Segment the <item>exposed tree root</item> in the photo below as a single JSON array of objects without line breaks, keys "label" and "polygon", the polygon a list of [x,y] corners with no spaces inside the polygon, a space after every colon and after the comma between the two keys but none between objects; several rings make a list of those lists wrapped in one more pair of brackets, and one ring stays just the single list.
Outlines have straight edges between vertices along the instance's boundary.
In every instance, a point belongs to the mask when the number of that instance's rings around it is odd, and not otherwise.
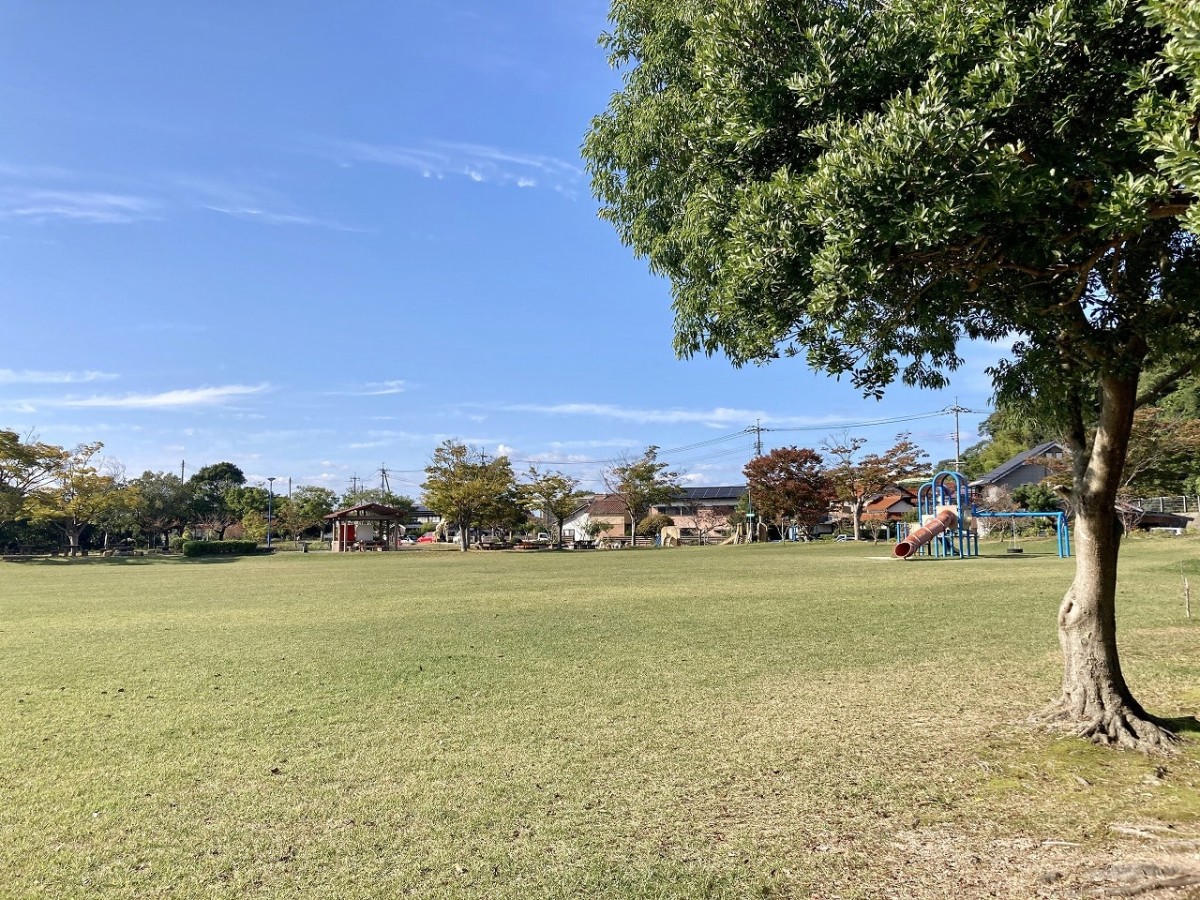
[{"label": "exposed tree root", "polygon": [[1182,888],[1200,885],[1200,874],[1194,869],[1139,863],[1114,866],[1092,872],[1092,879],[1101,883],[1088,891],[1088,895],[1102,897],[1131,897],[1162,890]]},{"label": "exposed tree root", "polygon": [[1151,719],[1135,715],[1127,708],[1105,709],[1089,716],[1082,716],[1074,712],[1060,697],[1035,717],[1035,721],[1051,729],[1069,733],[1097,744],[1153,754],[1174,754],[1181,739],[1169,728]]}]

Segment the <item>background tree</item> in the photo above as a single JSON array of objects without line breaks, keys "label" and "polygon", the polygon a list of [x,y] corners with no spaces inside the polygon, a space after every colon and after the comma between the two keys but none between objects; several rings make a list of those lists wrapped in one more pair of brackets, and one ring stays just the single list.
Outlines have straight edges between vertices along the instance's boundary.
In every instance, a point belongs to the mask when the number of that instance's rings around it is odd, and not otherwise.
[{"label": "background tree", "polygon": [[621,463],[603,471],[601,476],[606,489],[622,503],[630,520],[630,535],[634,534],[637,524],[648,515],[652,506],[670,504],[684,494],[678,483],[681,473],[671,470],[668,464],[657,459],[658,446],[648,446],[642,456],[636,459],[625,459]]},{"label": "background tree", "polygon": [[218,540],[222,540],[226,529],[240,520],[242,514],[236,507],[236,495],[233,490],[245,484],[246,479],[242,469],[230,462],[221,462],[205,466],[196,471],[187,482],[192,495],[193,523],[205,528]]},{"label": "background tree", "polygon": [[453,440],[446,440],[434,452],[431,464],[425,468],[426,480],[423,485],[425,505],[457,527],[461,549],[465,551],[469,548],[471,527],[489,520],[504,519],[516,501],[516,487],[515,478],[507,457],[492,458],[480,449],[473,449]]},{"label": "background tree", "polygon": [[922,473],[927,469],[925,453],[905,434],[897,435],[895,443],[881,453],[856,456],[866,443],[865,438],[842,435],[828,437],[821,446],[833,460],[833,465],[828,468],[827,476],[834,489],[836,498],[845,504],[852,523],[852,539],[860,539],[861,518],[863,510],[868,501],[889,486]]},{"label": "background tree", "polygon": [[[1116,642],[1115,601],[1119,537],[1115,509],[1135,407],[1156,401],[1176,373],[1194,370],[1200,350],[1200,249],[1195,238],[1198,167],[1196,6],[1185,0],[1076,0],[1069,2],[910,0],[871,4],[619,0],[611,6],[610,60],[626,69],[623,88],[594,122],[584,146],[603,211],[625,242],[672,282],[679,353],[724,351],[736,365],[796,353],[878,397],[896,379],[915,387],[943,387],[960,364],[962,339],[1016,340],[992,375],[1000,398],[1054,420],[1072,452],[1077,567],[1058,616],[1064,668],[1061,694],[1046,716],[1102,743],[1160,747],[1169,736],[1132,697],[1121,671]],[[1139,375],[1158,366],[1165,377],[1139,390]]]},{"label": "background tree", "polygon": [[173,473],[147,471],[131,482],[135,497],[131,518],[139,530],[146,536],[148,544],[152,546],[161,538],[163,549],[168,549],[170,532],[177,530],[181,532],[192,516],[192,495],[189,485]]},{"label": "background tree", "polygon": [[750,461],[743,470],[755,509],[762,516],[773,523],[782,531],[790,521],[809,535],[818,523],[829,514],[829,508],[836,495],[832,482],[824,470],[822,457],[811,449],[792,446],[775,449]]},{"label": "background tree", "polygon": [[32,437],[23,439],[19,433],[9,430],[0,430],[0,522],[15,521],[21,516],[25,499],[31,492],[51,485],[59,473],[62,465],[69,455],[64,448],[38,441]]},{"label": "background tree", "polygon": [[1184,494],[1200,475],[1200,418],[1174,418],[1165,410],[1158,407],[1145,407],[1136,411],[1130,436],[1128,453],[1122,475],[1121,494],[1127,497]]},{"label": "background tree", "polygon": [[372,503],[390,507],[400,512],[406,522],[412,518],[416,505],[415,501],[410,497],[380,487],[376,488],[364,488],[354,491],[347,491],[337,502],[339,508],[347,508]]},{"label": "background tree", "polygon": [[1011,498],[1017,509],[1024,511],[1044,512],[1052,512],[1061,510],[1061,500],[1059,496],[1051,486],[1043,484],[1029,484],[1019,486],[1011,492]]},{"label": "background tree", "polygon": [[553,523],[556,544],[561,549],[563,541],[563,521],[591,496],[591,492],[579,490],[579,480],[559,471],[540,471],[532,465],[526,473],[524,483],[520,486],[523,502],[530,512],[545,516],[547,521]]},{"label": "background tree", "polygon": [[297,538],[301,538],[309,531],[315,529],[323,530],[325,517],[334,511],[338,498],[334,491],[320,486],[303,485],[295,489],[284,512],[284,516],[287,526]]},{"label": "background tree", "polygon": [[104,444],[98,442],[75,447],[62,462],[54,481],[29,493],[25,501],[25,511],[33,522],[50,522],[56,525],[67,538],[70,556],[77,556],[81,551],[81,540],[85,532],[108,512],[125,508],[126,497],[114,476],[102,473],[94,462]]},{"label": "background tree", "polygon": [[711,535],[723,529],[729,524],[729,518],[728,507],[721,509],[715,507],[698,505],[692,508],[692,520],[701,545],[707,544]]}]

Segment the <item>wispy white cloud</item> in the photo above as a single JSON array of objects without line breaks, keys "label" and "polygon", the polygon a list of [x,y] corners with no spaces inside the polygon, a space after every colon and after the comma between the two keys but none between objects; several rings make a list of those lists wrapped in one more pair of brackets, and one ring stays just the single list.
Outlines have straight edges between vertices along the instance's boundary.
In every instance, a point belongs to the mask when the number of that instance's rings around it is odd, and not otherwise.
[{"label": "wispy white cloud", "polygon": [[119,378],[117,374],[90,370],[80,371],[17,370],[0,369],[0,384],[65,384],[84,383],[113,380]]},{"label": "wispy white cloud", "polygon": [[359,164],[376,164],[407,170],[428,178],[465,177],[477,183],[490,183],[521,188],[534,188],[545,185],[565,194],[572,194],[584,177],[583,169],[577,163],[546,155],[526,153],[483,144],[440,141],[430,141],[417,146],[380,144],[351,140],[318,140],[312,149],[344,166]]},{"label": "wispy white cloud", "polygon": [[0,219],[16,220],[38,223],[61,221],[89,224],[128,224],[158,218],[159,203],[145,197],[96,191],[46,190],[41,189],[21,190],[9,189],[0,193]]},{"label": "wispy white cloud", "polygon": [[172,390],[155,394],[129,394],[121,396],[97,396],[82,398],[69,398],[46,401],[41,405],[75,408],[156,409],[165,409],[220,405],[235,398],[259,394],[269,389],[267,385],[228,385],[224,386]]},{"label": "wispy white cloud", "polygon": [[[383,396],[404,393],[407,388],[406,382],[402,380],[387,380],[389,381],[365,383],[360,389],[354,390],[327,392],[327,395],[338,396]],[[386,421],[395,417],[374,417],[373,421]]]},{"label": "wispy white cloud", "polygon": [[362,231],[336,221],[300,214],[277,212],[251,206],[235,207],[225,207],[205,204],[205,208],[237,219],[271,225],[287,225],[317,227],[346,232],[355,232]]},{"label": "wispy white cloud", "polygon": [[757,421],[764,426],[789,427],[832,427],[851,420],[837,416],[780,416],[761,410],[719,407],[707,410],[687,409],[661,409],[626,407],[610,404],[580,403],[547,404],[516,404],[503,407],[504,411],[565,416],[590,416],[644,424],[696,424],[723,428],[746,427]]}]

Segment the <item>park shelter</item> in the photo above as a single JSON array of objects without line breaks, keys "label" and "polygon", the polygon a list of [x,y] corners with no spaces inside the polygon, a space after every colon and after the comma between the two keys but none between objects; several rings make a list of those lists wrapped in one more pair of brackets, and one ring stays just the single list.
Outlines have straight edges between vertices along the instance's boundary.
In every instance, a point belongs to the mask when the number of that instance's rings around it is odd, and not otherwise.
[{"label": "park shelter", "polygon": [[375,503],[367,503],[333,512],[325,517],[332,525],[332,537],[331,548],[335,553],[356,550],[387,550],[395,548],[397,539],[403,535],[408,514],[392,507]]}]

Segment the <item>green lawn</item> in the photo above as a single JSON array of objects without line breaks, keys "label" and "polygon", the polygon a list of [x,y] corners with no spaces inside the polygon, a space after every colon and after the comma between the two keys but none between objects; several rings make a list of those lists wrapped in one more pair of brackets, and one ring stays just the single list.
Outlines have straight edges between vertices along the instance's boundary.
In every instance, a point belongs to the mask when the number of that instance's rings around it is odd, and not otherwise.
[{"label": "green lawn", "polygon": [[[1027,897],[1086,886],[1088,865],[1143,849],[1117,822],[1191,830],[1200,816],[1200,740],[1189,732],[1181,755],[1166,760],[1102,750],[1037,731],[1025,721],[1055,694],[1059,675],[1055,612],[1074,565],[1039,553],[964,561],[889,562],[890,546],[824,544],[578,553],[295,554],[215,561],[128,559],[0,563],[0,897],[479,897]],[[1160,716],[1187,717],[1200,710],[1200,542],[1180,538],[1132,541],[1125,548],[1119,616],[1125,673],[1135,693]],[[1198,596],[1195,619],[1183,618],[1181,560]]]}]

